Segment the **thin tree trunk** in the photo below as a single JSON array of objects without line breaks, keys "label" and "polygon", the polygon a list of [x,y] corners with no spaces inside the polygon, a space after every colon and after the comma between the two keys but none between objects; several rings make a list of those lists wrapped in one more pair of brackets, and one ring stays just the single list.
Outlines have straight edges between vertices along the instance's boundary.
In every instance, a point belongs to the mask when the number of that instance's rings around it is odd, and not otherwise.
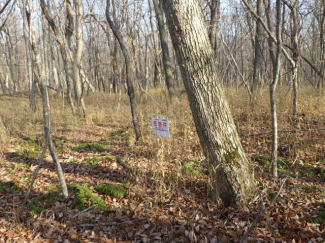
[{"label": "thin tree trunk", "polygon": [[141,135],[140,125],[139,125],[137,117],[136,104],[134,87],[132,81],[134,77],[134,69],[133,69],[129,52],[123,41],[123,39],[120,31],[115,25],[110,16],[109,10],[110,8],[110,0],[107,0],[106,15],[107,21],[109,24],[112,30],[114,35],[119,43],[122,52],[125,60],[126,77],[127,85],[127,89],[130,102],[132,117],[133,124],[137,142],[140,139]]},{"label": "thin tree trunk", "polygon": [[292,72],[293,84],[293,93],[294,91],[293,100],[293,115],[295,118],[298,114],[298,77],[299,57],[299,14],[298,16],[299,10],[299,2],[300,1],[296,0],[293,5],[291,10],[292,22],[293,26],[292,27],[292,31],[291,38],[293,50],[292,57],[292,58],[295,63],[295,67],[294,65]]},{"label": "thin tree trunk", "polygon": [[218,22],[220,14],[220,0],[211,0],[210,5],[209,3],[210,11],[210,17],[209,34],[209,38],[212,48],[214,50],[214,54],[216,57],[217,51],[217,36]]},{"label": "thin tree trunk", "polygon": [[[63,172],[59,161],[55,153],[54,147],[52,141],[50,131],[50,127],[49,104],[49,100],[47,86],[46,82],[43,80],[45,76],[43,70],[41,66],[41,61],[40,52],[35,42],[35,38],[31,28],[32,28],[32,24],[30,24],[31,19],[30,18],[30,14],[24,0],[22,0],[24,8],[23,17],[27,20],[26,23],[29,23],[30,32],[30,36],[29,40],[31,47],[32,52],[33,70],[34,75],[40,87],[42,96],[43,112],[43,120],[44,134],[46,143],[49,142],[49,149],[58,174],[60,184],[61,188],[64,198],[68,198],[68,192]],[[29,15],[29,20],[26,19]]]},{"label": "thin tree trunk", "polygon": [[156,13],[156,17],[158,25],[158,29],[160,38],[160,42],[162,51],[162,57],[165,74],[165,78],[166,84],[168,90],[169,96],[171,99],[175,98],[175,90],[173,84],[173,73],[171,65],[170,55],[168,45],[167,37],[167,33],[166,29],[164,25],[163,16],[163,11],[161,3],[161,0],[153,0],[154,8]]},{"label": "thin tree trunk", "polygon": [[76,49],[74,55],[73,62],[72,67],[73,65],[73,71],[74,83],[76,98],[77,103],[77,107],[81,107],[82,111],[84,117],[86,117],[86,108],[84,102],[84,100],[82,94],[82,85],[80,76],[81,60],[83,44],[82,31],[82,1],[80,0],[74,0],[76,16],[75,27],[76,25],[75,31],[76,29]]},{"label": "thin tree trunk", "polygon": [[273,68],[273,80],[271,84],[270,85],[270,101],[271,105],[272,125],[272,150],[271,159],[272,173],[273,177],[278,177],[277,164],[278,142],[278,133],[277,120],[276,97],[275,92],[277,84],[279,79],[280,71],[280,65],[282,44],[281,31],[281,20],[282,22],[281,13],[281,1],[283,0],[277,0],[276,3],[276,38],[277,42],[276,47],[275,66]]},{"label": "thin tree trunk", "polygon": [[[256,24],[255,43],[254,41],[255,46],[254,53],[255,53],[254,58],[254,63],[253,82],[251,88],[251,93],[254,95],[256,91],[260,81],[261,65],[261,59],[262,55],[261,44],[262,39],[261,38],[262,36],[261,29],[262,31],[260,21],[256,20]],[[256,12],[258,16],[261,16],[261,0],[257,0],[256,5]]]}]

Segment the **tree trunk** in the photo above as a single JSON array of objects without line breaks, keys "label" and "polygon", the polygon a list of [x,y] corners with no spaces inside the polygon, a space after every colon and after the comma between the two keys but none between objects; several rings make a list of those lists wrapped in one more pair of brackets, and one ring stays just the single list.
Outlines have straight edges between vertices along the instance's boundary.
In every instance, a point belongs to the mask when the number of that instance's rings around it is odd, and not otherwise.
[{"label": "tree trunk", "polygon": [[166,29],[164,25],[163,16],[163,11],[161,3],[161,0],[153,0],[154,8],[156,13],[156,17],[158,25],[158,29],[160,37],[160,41],[162,52],[162,57],[165,74],[165,79],[167,88],[169,93],[169,97],[172,98],[170,99],[175,98],[175,90],[173,86],[173,73],[171,65],[170,55],[168,45],[167,37],[167,33]]},{"label": "tree trunk", "polygon": [[212,48],[214,52],[215,57],[217,53],[217,37],[218,21],[220,17],[220,0],[211,0],[210,5],[209,3],[210,11],[210,18],[209,33],[209,37]]},{"label": "tree trunk", "polygon": [[293,117],[296,117],[298,114],[298,77],[299,57],[299,35],[300,29],[299,31],[300,26],[299,25],[299,1],[295,0],[294,4],[292,6],[291,11],[292,23],[292,27],[291,40],[293,49],[292,54],[292,58],[295,64],[292,71],[293,89]]},{"label": "tree trunk", "polygon": [[184,82],[196,128],[206,158],[211,166],[212,182],[212,196],[215,200],[220,197],[225,205],[239,204],[255,191],[254,174],[243,149],[227,102],[216,69],[216,65],[213,52],[204,23],[202,11],[198,0],[164,0],[163,4],[173,44]]},{"label": "tree trunk", "polygon": [[277,167],[278,135],[277,120],[276,99],[275,92],[277,84],[279,79],[280,73],[280,64],[281,66],[280,60],[282,47],[281,28],[281,20],[282,22],[281,13],[281,1],[283,0],[277,0],[276,3],[276,41],[277,39],[276,48],[275,65],[273,68],[273,80],[270,85],[270,101],[271,105],[272,127],[272,148],[271,161],[272,173],[273,177],[277,177],[278,175]]},{"label": "tree trunk", "polygon": [[[251,88],[251,93],[254,95],[257,88],[260,80],[261,64],[262,51],[261,47],[261,43],[262,39],[261,40],[262,35],[261,30],[261,25],[260,21],[256,20],[256,28],[255,39],[254,46],[255,44],[254,54],[255,52],[254,61],[254,65],[253,82]],[[256,12],[258,16],[261,16],[261,0],[257,0],[256,5]]]},{"label": "tree trunk", "polygon": [[[52,141],[50,131],[50,125],[49,104],[49,100],[47,86],[46,82],[43,80],[45,75],[43,70],[41,66],[41,61],[40,52],[35,42],[35,38],[33,33],[34,32],[30,31],[30,35],[29,42],[31,46],[33,66],[33,70],[34,76],[38,83],[40,87],[42,96],[43,112],[43,121],[44,133],[45,141],[49,141],[49,150],[57,171],[61,188],[64,198],[68,198],[68,192],[63,172],[59,161],[55,153],[54,147]],[[24,21],[29,24],[28,28],[32,27],[30,23],[31,19],[27,20],[27,16],[31,17],[30,16],[26,3],[22,0],[24,10],[23,13],[23,17],[28,21]]]},{"label": "tree trunk", "polygon": [[81,62],[82,50],[83,46],[82,29],[82,4],[81,0],[74,0],[76,15],[75,26],[77,27],[75,28],[76,32],[76,49],[74,54],[73,63],[73,70],[74,84],[76,97],[77,105],[78,108],[81,108],[83,116],[86,117],[86,108],[84,102],[84,100],[82,94],[82,85],[80,76]]},{"label": "tree trunk", "polygon": [[140,139],[141,135],[140,125],[139,125],[137,117],[136,104],[134,87],[132,81],[134,77],[134,70],[132,66],[131,59],[129,51],[125,45],[123,41],[123,39],[120,30],[116,28],[116,27],[110,16],[109,10],[110,8],[110,0],[107,0],[106,15],[107,20],[112,30],[114,35],[119,43],[121,50],[125,60],[126,75],[127,87],[128,94],[130,102],[132,117],[133,124],[137,142]]}]

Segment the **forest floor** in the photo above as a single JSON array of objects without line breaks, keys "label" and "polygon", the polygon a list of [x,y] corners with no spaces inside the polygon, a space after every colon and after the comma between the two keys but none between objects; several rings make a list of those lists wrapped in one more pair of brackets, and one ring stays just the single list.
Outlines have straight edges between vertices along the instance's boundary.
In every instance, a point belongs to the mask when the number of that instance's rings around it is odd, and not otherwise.
[{"label": "forest floor", "polygon": [[[73,118],[67,105],[62,100],[51,97],[52,134],[57,154],[62,166],[69,189],[69,199],[63,199],[60,195],[56,170],[49,154],[46,155],[32,192],[24,206],[24,198],[34,172],[37,167],[44,143],[42,125],[41,104],[38,100],[39,111],[32,113],[28,107],[27,95],[0,96],[0,242],[212,242],[239,242],[260,213],[260,218],[248,237],[248,242],[325,242],[325,131],[320,128],[325,128],[325,98],[314,91],[306,90],[301,95],[299,118],[292,120],[291,97],[279,94],[279,129],[296,130],[279,133],[279,179],[272,179],[270,172],[270,160],[271,134],[252,135],[269,130],[271,124],[267,89],[260,93],[253,111],[244,90],[228,90],[227,95],[244,148],[255,169],[255,176],[259,184],[261,193],[256,195],[247,206],[227,208],[209,198],[209,175],[185,95],[178,102],[170,103],[167,110],[165,97],[154,90],[155,101],[143,94],[138,106],[143,138],[135,145],[127,97],[122,97],[120,105],[118,96],[99,94],[86,97],[88,112],[87,119]],[[151,117],[169,118],[172,135],[168,139],[154,136],[151,132]],[[117,160],[117,156],[129,168],[123,168]],[[261,204],[265,208],[261,215]],[[308,131],[300,129],[313,129]]]}]

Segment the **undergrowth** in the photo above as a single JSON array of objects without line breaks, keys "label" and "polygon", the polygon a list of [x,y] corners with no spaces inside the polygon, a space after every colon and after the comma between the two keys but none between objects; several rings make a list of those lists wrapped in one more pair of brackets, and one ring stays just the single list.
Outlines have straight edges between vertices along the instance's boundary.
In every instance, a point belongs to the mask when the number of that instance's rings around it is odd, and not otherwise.
[{"label": "undergrowth", "polygon": [[88,151],[95,152],[104,152],[106,151],[106,147],[105,146],[98,143],[88,142],[90,143],[83,143],[78,146],[72,149],[75,151],[78,152]]},{"label": "undergrowth", "polygon": [[77,184],[72,184],[68,185],[68,188],[74,192],[75,196],[74,201],[70,207],[75,208],[79,210],[83,210],[88,203],[98,208],[103,210],[107,210],[107,207],[103,200],[94,194],[90,189],[83,185]]},{"label": "undergrowth", "polygon": [[117,198],[121,198],[125,196],[126,190],[130,188],[129,183],[126,183],[122,184],[114,184],[100,185],[94,186],[94,188],[98,193],[103,194],[109,195]]}]

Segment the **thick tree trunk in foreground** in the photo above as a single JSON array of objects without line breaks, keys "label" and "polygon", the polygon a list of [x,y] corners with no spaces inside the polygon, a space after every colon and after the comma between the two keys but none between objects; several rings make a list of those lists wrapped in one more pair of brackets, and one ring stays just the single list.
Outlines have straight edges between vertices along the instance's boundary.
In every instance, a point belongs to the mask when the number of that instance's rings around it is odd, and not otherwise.
[{"label": "thick tree trunk in foreground", "polygon": [[189,101],[196,127],[204,153],[211,167],[212,181],[212,197],[216,199],[220,197],[225,205],[238,204],[246,199],[255,189],[254,177],[251,165],[249,163],[240,142],[232,116],[222,88],[216,69],[213,52],[204,23],[202,11],[198,0],[162,0],[165,12],[177,58],[182,74]]}]

